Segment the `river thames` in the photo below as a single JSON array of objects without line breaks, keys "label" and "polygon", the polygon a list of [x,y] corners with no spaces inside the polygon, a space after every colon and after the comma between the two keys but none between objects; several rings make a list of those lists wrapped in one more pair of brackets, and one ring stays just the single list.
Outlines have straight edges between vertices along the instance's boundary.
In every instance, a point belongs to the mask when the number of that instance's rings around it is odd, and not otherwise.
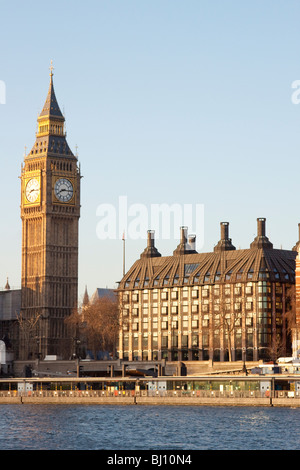
[{"label": "river thames", "polygon": [[0,450],[167,450],[284,450],[300,450],[300,408],[247,407],[171,406],[65,405],[0,405]]}]

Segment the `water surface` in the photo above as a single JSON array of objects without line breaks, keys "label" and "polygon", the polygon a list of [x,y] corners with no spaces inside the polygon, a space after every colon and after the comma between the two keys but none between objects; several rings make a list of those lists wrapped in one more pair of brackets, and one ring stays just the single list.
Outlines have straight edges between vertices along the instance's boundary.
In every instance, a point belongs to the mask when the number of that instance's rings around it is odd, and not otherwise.
[{"label": "water surface", "polygon": [[70,405],[24,405],[0,405],[0,450],[175,450],[300,450],[300,408],[251,407],[165,406]]}]

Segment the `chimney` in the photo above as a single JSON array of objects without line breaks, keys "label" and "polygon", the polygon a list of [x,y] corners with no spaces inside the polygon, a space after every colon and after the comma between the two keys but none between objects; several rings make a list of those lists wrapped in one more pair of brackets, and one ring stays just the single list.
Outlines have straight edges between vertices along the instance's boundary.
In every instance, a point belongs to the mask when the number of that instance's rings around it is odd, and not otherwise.
[{"label": "chimney", "polygon": [[187,240],[187,227],[182,226],[180,229],[180,235],[181,233],[180,239],[180,243],[182,244],[186,244]]},{"label": "chimney", "polygon": [[173,254],[175,255],[179,255],[193,253],[197,253],[195,249],[195,243],[196,237],[195,235],[191,235],[187,236],[187,232],[188,228],[184,226],[180,227],[180,243],[174,251]]},{"label": "chimney", "polygon": [[266,232],[265,229],[266,219],[264,218],[258,218],[257,221],[257,236],[264,237],[265,237]]},{"label": "chimney", "polygon": [[232,244],[231,240],[229,237],[229,222],[221,222],[220,225],[220,240],[216,246],[214,247],[214,251],[217,252],[222,251],[226,251],[235,250],[235,248]]},{"label": "chimney", "polygon": [[189,235],[188,238],[188,247],[189,251],[191,251],[195,252],[196,242],[196,235]]},{"label": "chimney", "polygon": [[229,238],[229,223],[227,222],[221,222],[220,227],[221,225],[221,240],[228,240]]},{"label": "chimney", "polygon": [[266,219],[264,218],[257,218],[257,235],[252,243],[250,244],[250,248],[260,248],[271,249],[273,248],[273,244],[271,243],[266,235]]},{"label": "chimney", "polygon": [[154,234],[155,234],[154,230],[148,230],[147,235],[147,246],[143,252],[140,256],[140,258],[160,257],[161,255],[155,247],[154,240]]},{"label": "chimney", "polygon": [[155,234],[154,230],[148,230],[147,235],[147,247],[149,248],[154,247],[154,232]]},{"label": "chimney", "polygon": [[187,227],[183,226],[181,227],[180,228],[180,242],[176,249],[174,250],[173,254],[176,255],[181,255],[185,253],[186,252],[187,244]]}]

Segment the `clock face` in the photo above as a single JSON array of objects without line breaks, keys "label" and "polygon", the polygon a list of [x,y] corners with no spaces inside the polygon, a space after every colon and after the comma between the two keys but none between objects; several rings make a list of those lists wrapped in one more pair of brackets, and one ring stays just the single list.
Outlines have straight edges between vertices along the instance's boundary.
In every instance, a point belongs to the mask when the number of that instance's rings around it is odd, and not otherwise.
[{"label": "clock face", "polygon": [[39,181],[35,178],[33,178],[29,180],[26,186],[25,193],[27,200],[32,203],[36,201],[39,195],[40,189],[40,185]]},{"label": "clock face", "polygon": [[73,186],[71,182],[67,179],[65,178],[61,178],[56,181],[54,188],[54,192],[57,199],[62,202],[68,202],[72,199],[73,195]]}]

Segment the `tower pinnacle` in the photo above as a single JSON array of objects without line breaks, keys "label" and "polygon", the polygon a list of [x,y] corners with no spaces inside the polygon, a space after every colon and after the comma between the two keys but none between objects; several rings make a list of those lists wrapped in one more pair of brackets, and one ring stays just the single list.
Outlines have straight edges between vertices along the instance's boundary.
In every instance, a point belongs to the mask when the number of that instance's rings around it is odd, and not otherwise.
[{"label": "tower pinnacle", "polygon": [[51,154],[54,156],[68,156],[73,158],[74,156],[68,145],[66,140],[65,123],[65,118],[60,108],[55,94],[53,80],[53,69],[54,69],[52,60],[49,68],[50,72],[50,82],[46,99],[42,110],[37,119],[37,124],[36,141],[30,152],[27,156],[28,158],[39,157],[43,154]]},{"label": "tower pinnacle", "polygon": [[52,79],[54,67],[53,66],[53,61],[51,60],[49,69],[50,71],[50,75],[51,79]]}]

